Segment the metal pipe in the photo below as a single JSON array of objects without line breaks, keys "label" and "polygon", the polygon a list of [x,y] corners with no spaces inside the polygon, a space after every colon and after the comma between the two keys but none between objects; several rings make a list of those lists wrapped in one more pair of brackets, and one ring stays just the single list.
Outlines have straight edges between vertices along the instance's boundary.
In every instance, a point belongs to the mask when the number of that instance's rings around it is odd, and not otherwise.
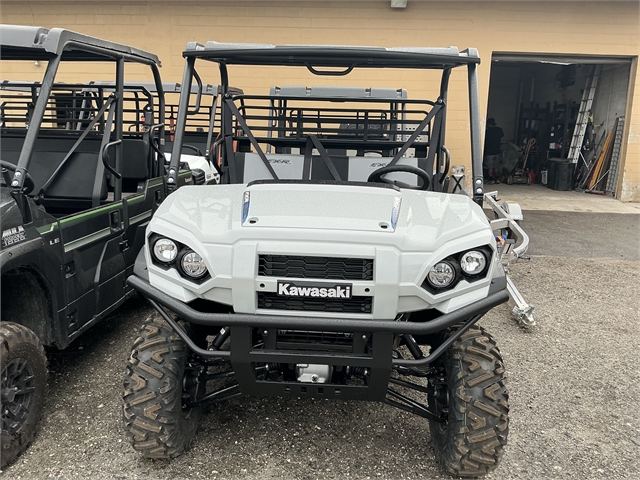
[{"label": "metal pipe", "polygon": [[[123,125],[124,121],[123,114],[124,80],[124,58],[119,58],[116,63],[116,110],[115,135],[115,141],[121,141],[116,144],[115,159],[115,170],[120,174],[115,176],[114,197],[114,201],[120,201],[122,198],[122,178],[123,164],[122,145]],[[104,135],[109,137],[110,132],[105,132]]]},{"label": "metal pipe", "polygon": [[205,156],[210,162],[214,163],[218,162],[216,158],[212,158],[212,149],[213,135],[213,131],[215,127],[215,120],[217,113],[217,106],[219,95],[217,90],[214,95],[212,105],[210,111],[210,115],[208,129],[206,148]]},{"label": "metal pipe", "polygon": [[186,60],[184,69],[180,95],[174,141],[167,180],[168,194],[176,188],[181,154],[186,124],[186,120],[194,70],[195,58],[191,57]]},{"label": "metal pipe", "polygon": [[440,422],[444,421],[431,412],[423,405],[401,394],[390,389],[387,390],[388,394],[404,403],[402,403],[389,399],[385,398],[384,403],[409,412],[424,418]]},{"label": "metal pipe", "polygon": [[229,336],[231,331],[229,327],[223,327],[219,333],[215,338],[212,344],[212,346],[215,350],[219,350]]},{"label": "metal pipe", "polygon": [[20,192],[23,188],[25,176],[28,171],[28,167],[46,108],[53,84],[61,58],[60,56],[56,56],[49,61],[36,103],[32,114],[30,123],[16,167],[11,185],[13,192]]},{"label": "metal pipe", "polygon": [[468,63],[468,70],[469,105],[470,121],[471,147],[472,167],[473,189],[473,198],[475,202],[482,206],[484,189],[483,182],[482,155],[481,128],[479,106],[477,65],[474,63]]},{"label": "metal pipe", "polygon": [[480,319],[485,314],[478,314],[470,319],[464,326],[453,332],[451,336],[447,338],[444,342],[429,355],[418,360],[395,358],[391,360],[394,367],[407,367],[420,368],[427,367],[447,350],[457,339]]},{"label": "metal pipe", "polygon": [[410,382],[405,381],[397,378],[391,377],[389,381],[391,383],[408,388],[419,391],[423,393],[429,393],[429,389],[427,387]]},{"label": "metal pipe", "polygon": [[[507,302],[509,297],[506,289],[494,293],[483,299],[432,320],[424,322],[402,322],[382,320],[362,319],[326,318],[267,315],[206,313],[195,310],[182,302],[168,295],[137,276],[133,275],[128,278],[127,283],[148,299],[157,303],[173,311],[186,320],[196,324],[214,326],[277,328],[300,328],[310,330],[345,332],[383,333],[424,335],[434,333],[459,323],[466,321],[474,316],[481,315],[498,305]],[[393,363],[402,364],[400,359],[395,359]]]},{"label": "metal pipe", "polygon": [[214,402],[228,400],[242,395],[240,390],[239,385],[236,384],[217,391],[211,393],[196,401],[192,402],[187,402],[185,407],[191,408],[193,407],[207,405]]},{"label": "metal pipe", "polygon": [[[437,171],[443,175],[440,179],[440,183],[443,184],[448,172],[450,164],[450,160],[448,152],[446,149],[445,144],[447,113],[448,91],[449,82],[452,68],[447,68],[442,73],[440,97],[443,103],[443,108],[441,114],[441,130],[436,154],[437,154],[438,161],[437,165],[438,167]],[[446,150],[445,157],[445,162],[446,168],[441,172],[440,168],[441,164],[440,160],[443,149]]]},{"label": "metal pipe", "polygon": [[510,214],[505,211],[495,200],[495,196],[499,193],[497,191],[485,194],[485,199],[492,209],[498,218],[490,222],[493,230],[499,229],[508,228],[517,236],[518,246],[512,249],[513,254],[517,257],[527,252],[529,241],[529,237],[527,234],[513,218]]},{"label": "metal pipe", "polygon": [[413,356],[417,359],[423,358],[424,356],[419,346],[416,342],[412,335],[408,334],[402,335],[402,337],[407,347]]},{"label": "metal pipe", "polygon": [[[160,152],[164,153],[165,135],[165,97],[162,80],[157,65],[153,64],[152,63],[151,68],[155,82],[158,101],[158,124],[161,125],[158,129],[158,136],[159,140],[158,145]],[[154,178],[160,176],[163,172],[164,165],[159,162],[164,162],[164,155],[157,155],[158,159],[152,164],[152,175]],[[149,139],[152,143],[152,138]]]},{"label": "metal pipe", "polygon": [[230,351],[211,351],[200,348],[190,339],[186,333],[156,302],[148,298],[147,299],[149,302],[158,312],[163,318],[173,329],[187,345],[190,349],[199,355],[206,357],[230,358]]},{"label": "metal pipe", "polygon": [[231,98],[229,92],[228,70],[225,63],[219,63],[220,76],[221,80],[221,95],[222,99],[221,104],[221,138],[225,139],[222,145],[222,153],[220,156],[220,167],[223,175],[228,171],[229,175],[225,175],[221,176],[221,183],[234,183],[238,181],[235,174],[233,143],[230,139],[234,132],[234,127],[232,121],[232,113],[226,102],[226,100]]}]

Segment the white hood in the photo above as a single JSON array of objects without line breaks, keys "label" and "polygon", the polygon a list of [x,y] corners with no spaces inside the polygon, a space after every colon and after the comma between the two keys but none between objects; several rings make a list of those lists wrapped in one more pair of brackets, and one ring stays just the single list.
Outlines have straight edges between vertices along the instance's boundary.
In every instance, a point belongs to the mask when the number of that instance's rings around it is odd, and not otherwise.
[{"label": "white hood", "polygon": [[[274,189],[272,185],[254,185],[247,188],[243,198],[243,204],[248,200],[248,212],[242,226],[263,227],[367,231],[394,230],[402,197],[398,190],[391,188],[379,188],[337,185],[299,184],[290,184],[283,188]],[[394,216],[394,205],[396,209]]]},{"label": "white hood", "polygon": [[[243,185],[187,186],[180,188],[165,200],[152,219],[150,229],[171,235],[164,227],[185,229],[203,244],[218,243],[230,244],[244,239],[273,240],[308,240],[393,245],[403,251],[434,251],[446,242],[460,237],[462,229],[467,240],[475,232],[488,244],[493,237],[488,222],[481,208],[466,196],[412,190],[367,186],[331,184],[265,183],[248,186]],[[290,229],[298,229],[294,235]]]}]

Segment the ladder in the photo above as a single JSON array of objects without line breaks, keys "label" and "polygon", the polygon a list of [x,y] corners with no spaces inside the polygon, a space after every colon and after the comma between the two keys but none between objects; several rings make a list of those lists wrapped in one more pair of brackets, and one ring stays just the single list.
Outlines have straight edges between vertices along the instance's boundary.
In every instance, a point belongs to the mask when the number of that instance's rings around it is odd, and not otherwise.
[{"label": "ladder", "polygon": [[595,94],[597,84],[601,69],[601,65],[595,65],[591,74],[587,80],[580,105],[572,138],[567,158],[573,163],[577,163],[580,155],[589,119],[591,108]]},{"label": "ladder", "polygon": [[617,117],[616,127],[614,136],[612,153],[610,163],[605,192],[615,194],[615,190],[617,185],[622,139],[624,127],[624,117]]}]

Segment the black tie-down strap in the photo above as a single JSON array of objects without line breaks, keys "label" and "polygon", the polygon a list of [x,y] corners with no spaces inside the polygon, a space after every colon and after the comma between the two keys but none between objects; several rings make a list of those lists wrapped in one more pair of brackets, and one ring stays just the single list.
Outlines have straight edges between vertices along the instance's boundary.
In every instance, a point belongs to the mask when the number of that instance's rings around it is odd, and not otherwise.
[{"label": "black tie-down strap", "polygon": [[92,193],[92,207],[98,206],[100,201],[100,192],[102,188],[102,182],[104,174],[106,168],[113,174],[115,178],[120,178],[120,173],[112,169],[106,162],[105,158],[107,146],[109,143],[109,134],[106,132],[110,132],[113,124],[115,109],[110,108],[105,128],[105,133],[102,140],[100,150],[100,160],[97,165],[97,171],[94,180],[94,185]]},{"label": "black tie-down strap", "polygon": [[279,178],[267,158],[246,122],[244,118],[237,108],[232,99],[228,98],[224,101],[232,113],[240,124],[245,134],[246,134],[254,148],[274,180],[278,180]]},{"label": "black tie-down strap", "polygon": [[402,157],[407,150],[419,136],[434,117],[442,108],[442,104],[435,104],[428,114],[415,130],[408,140],[406,141],[388,164],[387,166],[392,166],[396,164]]},{"label": "black tie-down strap", "polygon": [[[115,94],[111,94],[102,107],[97,113],[93,119],[88,125],[58,166],[49,178],[43,185],[38,193],[38,197],[42,197],[46,188],[51,184],[65,164],[97,122],[101,119],[104,113],[113,103],[116,97]],[[109,132],[105,129],[104,133],[108,139]]]},{"label": "black tie-down strap", "polygon": [[318,151],[327,168],[331,174],[334,180],[338,181],[342,180],[331,158],[326,150],[319,140],[316,135],[310,134],[307,137],[307,142],[305,150],[305,154],[303,172],[303,179],[309,179],[311,161],[312,155],[312,148],[310,148],[310,141]]}]

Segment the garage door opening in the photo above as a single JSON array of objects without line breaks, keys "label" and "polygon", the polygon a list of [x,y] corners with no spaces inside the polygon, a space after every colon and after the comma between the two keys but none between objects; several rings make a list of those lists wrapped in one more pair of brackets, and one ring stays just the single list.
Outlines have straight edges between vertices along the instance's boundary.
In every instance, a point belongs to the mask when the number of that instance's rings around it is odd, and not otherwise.
[{"label": "garage door opening", "polygon": [[[629,58],[544,55],[520,55],[500,53],[492,57],[487,119],[493,118],[503,132],[501,147],[501,170],[497,181],[508,184],[539,185],[555,190],[569,190],[613,196],[618,192],[622,170],[621,146],[624,140],[623,135],[631,68],[631,62]],[[485,172],[485,177],[491,182],[493,172]]]}]

